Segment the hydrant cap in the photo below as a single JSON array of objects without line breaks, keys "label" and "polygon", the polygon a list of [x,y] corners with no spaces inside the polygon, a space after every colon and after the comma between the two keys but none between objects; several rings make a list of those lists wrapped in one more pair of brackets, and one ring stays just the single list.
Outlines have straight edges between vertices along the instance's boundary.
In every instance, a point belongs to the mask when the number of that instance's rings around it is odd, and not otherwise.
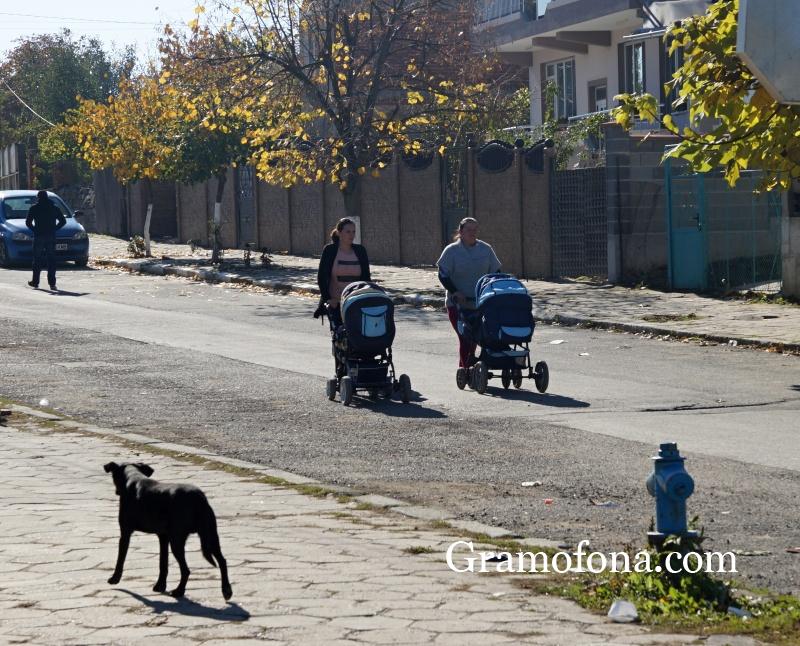
[{"label": "hydrant cap", "polygon": [[667,495],[678,500],[684,500],[691,496],[694,490],[694,482],[691,476],[684,471],[671,474],[664,483]]}]

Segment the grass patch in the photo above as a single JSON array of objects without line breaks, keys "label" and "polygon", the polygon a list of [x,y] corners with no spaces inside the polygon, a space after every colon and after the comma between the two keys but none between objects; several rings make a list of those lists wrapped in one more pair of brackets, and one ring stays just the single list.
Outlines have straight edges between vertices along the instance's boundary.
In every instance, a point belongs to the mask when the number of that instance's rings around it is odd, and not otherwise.
[{"label": "grass patch", "polygon": [[694,321],[700,318],[694,312],[687,314],[655,314],[643,316],[642,320],[653,323],[677,322],[686,321]]},{"label": "grass patch", "polygon": [[751,304],[769,304],[794,307],[800,307],[800,300],[795,298],[783,295],[779,293],[770,293],[750,291],[733,293],[729,298],[736,300],[743,300]]},{"label": "grass patch", "polygon": [[[703,571],[692,574],[687,572],[671,573],[666,569],[667,556],[675,551],[682,555],[691,552],[703,553],[703,533],[696,539],[670,537],[661,550],[647,549],[652,567],[649,572],[607,572],[599,574],[540,575],[514,580],[516,585],[539,594],[550,594],[570,599],[587,609],[605,614],[615,599],[626,599],[635,605],[642,623],[679,633],[748,635],[760,640],[782,645],[800,644],[800,598],[736,588],[730,583]],[[750,616],[745,618],[729,613],[730,607],[746,611]],[[629,550],[632,565],[637,561]]]},{"label": "grass patch", "polygon": [[410,546],[401,550],[405,553],[413,555],[428,554],[434,553],[437,551],[427,546]]}]

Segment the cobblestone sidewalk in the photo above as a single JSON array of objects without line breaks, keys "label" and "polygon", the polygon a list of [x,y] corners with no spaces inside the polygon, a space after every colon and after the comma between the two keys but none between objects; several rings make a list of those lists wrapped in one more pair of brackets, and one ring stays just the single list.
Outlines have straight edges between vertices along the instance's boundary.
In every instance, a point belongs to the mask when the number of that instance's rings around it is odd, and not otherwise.
[{"label": "cobblestone sidewalk", "polygon": [[[447,569],[443,555],[447,545],[460,537],[451,531],[420,526],[418,522],[338,501],[335,496],[313,497],[291,488],[257,481],[260,466],[228,461],[255,469],[235,472],[199,463],[198,458],[225,460],[189,449],[52,418],[47,421],[17,412],[0,431],[0,497],[3,509],[0,531],[0,643],[39,644],[238,644],[454,644],[674,644],[695,642],[692,635],[654,635],[642,626],[613,624],[564,600],[530,595],[513,584],[510,575],[457,574]],[[218,571],[202,561],[196,536],[187,542],[187,558],[192,571],[184,600],[150,592],[157,576],[158,542],[152,535],[134,534],[121,584],[106,584],[114,565],[118,536],[116,495],[102,464],[111,461],[145,461],[155,468],[154,477],[169,481],[191,481],[205,489],[217,515],[222,548],[229,565],[234,594],[230,604],[222,600]],[[703,644],[751,644],[753,640],[712,636]],[[176,581],[177,567],[171,556],[169,586]]]},{"label": "cobblestone sidewalk", "polygon": [[[777,350],[800,351],[800,307],[786,305],[760,304],[724,300],[687,293],[668,293],[651,290],[572,282],[531,281],[525,281],[534,298],[537,318],[545,322],[557,322],[570,325],[585,324],[651,334],[703,339],[710,342],[762,346]],[[258,254],[254,254],[252,268],[244,268],[241,250],[226,250],[226,265],[221,273],[211,272],[208,264],[209,252],[202,250],[192,253],[188,245],[152,243],[153,260],[131,261],[126,251],[127,241],[106,236],[92,235],[91,252],[96,263],[162,275],[166,273],[212,280],[251,282],[264,286],[317,293],[316,278],[318,259],[277,254],[270,269],[258,268]],[[413,268],[373,264],[373,277],[405,303],[443,307],[443,291],[432,268]]]}]

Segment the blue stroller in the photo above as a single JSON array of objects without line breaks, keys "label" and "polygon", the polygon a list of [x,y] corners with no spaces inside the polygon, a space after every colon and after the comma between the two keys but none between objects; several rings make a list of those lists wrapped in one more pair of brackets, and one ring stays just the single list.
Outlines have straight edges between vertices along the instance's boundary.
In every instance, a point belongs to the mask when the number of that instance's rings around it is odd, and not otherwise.
[{"label": "blue stroller", "polygon": [[459,310],[459,333],[480,345],[480,353],[475,364],[469,368],[459,368],[456,377],[457,387],[462,390],[468,385],[482,395],[486,390],[490,379],[500,377],[504,389],[508,389],[512,382],[516,389],[522,388],[522,378],[533,379],[538,392],[545,393],[549,384],[549,370],[546,362],[540,361],[533,367],[531,363],[529,345],[533,335],[535,325],[532,312],[532,299],[524,285],[519,280],[508,274],[487,274],[477,281],[475,296],[476,310]]},{"label": "blue stroller", "polygon": [[397,393],[404,403],[408,403],[411,396],[411,379],[404,374],[396,378],[392,357],[392,344],[395,336],[394,305],[390,296],[379,285],[369,282],[359,281],[350,284],[344,289],[340,300],[341,324],[328,314],[332,341],[332,352],[335,362],[335,377],[328,380],[326,386],[327,397],[333,402],[338,391],[342,405],[348,406],[358,390],[366,391],[374,398],[381,394],[388,398]]}]

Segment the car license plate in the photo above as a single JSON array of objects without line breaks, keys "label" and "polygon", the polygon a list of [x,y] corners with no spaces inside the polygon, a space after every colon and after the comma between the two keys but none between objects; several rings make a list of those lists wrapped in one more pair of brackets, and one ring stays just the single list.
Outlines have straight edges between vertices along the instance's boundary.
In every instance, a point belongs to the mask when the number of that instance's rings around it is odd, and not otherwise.
[{"label": "car license plate", "polygon": [[68,249],[68,244],[64,243],[60,243],[55,245],[55,250],[58,251],[64,251]]}]

